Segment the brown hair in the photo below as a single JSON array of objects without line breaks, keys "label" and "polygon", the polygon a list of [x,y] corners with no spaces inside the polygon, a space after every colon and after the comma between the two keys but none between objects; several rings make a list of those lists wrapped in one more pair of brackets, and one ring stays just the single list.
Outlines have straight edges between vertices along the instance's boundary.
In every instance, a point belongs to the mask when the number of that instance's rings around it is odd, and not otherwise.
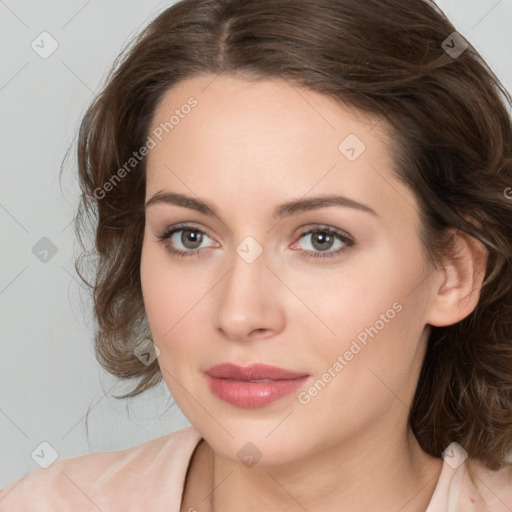
[{"label": "brown hair", "polygon": [[506,107],[512,103],[511,97],[471,44],[459,56],[449,52],[449,48],[465,49],[453,26],[434,3],[421,0],[257,0],[184,0],[165,10],[128,46],[115,63],[106,85],[83,117],[78,140],[79,177],[82,194],[76,220],[76,232],[81,243],[87,217],[95,230],[95,278],[91,285],[79,270],[85,254],[77,259],[76,268],[83,281],[93,289],[94,311],[98,324],[95,339],[96,358],[105,369],[121,379],[137,378],[135,390],[118,398],[134,397],[162,380],[157,360],[147,367],[133,352],[150,333],[142,297],[139,266],[144,228],[145,157],[107,192],[104,186],[146,141],[152,117],[164,93],[183,79],[202,74],[236,74],[248,79],[280,78],[311,89],[387,121],[392,134],[397,177],[413,190],[420,206],[421,238],[429,262],[438,264],[450,248],[448,227],[454,227],[479,239],[489,252],[486,273],[477,308],[465,319],[448,327],[433,327],[409,419],[413,431],[425,452],[437,457],[455,440],[474,458],[482,460],[490,469],[499,469],[512,449],[512,210],[507,191],[512,185],[511,121]]}]

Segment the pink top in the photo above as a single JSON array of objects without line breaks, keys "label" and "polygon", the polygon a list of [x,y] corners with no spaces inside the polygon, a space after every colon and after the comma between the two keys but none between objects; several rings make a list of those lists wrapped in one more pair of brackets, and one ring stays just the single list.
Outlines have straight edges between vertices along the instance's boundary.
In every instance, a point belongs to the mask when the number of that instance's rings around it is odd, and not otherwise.
[{"label": "pink top", "polygon": [[[200,433],[191,426],[125,450],[110,452],[98,452],[56,461],[46,469],[40,468],[12,482],[0,491],[0,512],[98,512],[98,510],[112,512],[132,512],[146,510],[153,512],[179,512],[186,471],[194,449],[201,439]],[[491,471],[477,461],[470,461],[473,479],[468,472],[468,459],[454,469],[445,458],[440,476],[430,503],[425,512],[512,512],[512,464],[507,464],[495,473]]]}]

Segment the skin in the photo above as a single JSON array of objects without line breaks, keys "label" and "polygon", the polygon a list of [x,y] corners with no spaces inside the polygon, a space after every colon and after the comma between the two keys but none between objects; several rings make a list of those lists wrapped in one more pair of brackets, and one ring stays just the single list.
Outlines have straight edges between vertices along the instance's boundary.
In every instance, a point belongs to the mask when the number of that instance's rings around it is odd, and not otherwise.
[{"label": "skin", "polygon": [[[152,120],[151,131],[194,96],[199,103],[152,149],[148,155],[146,201],[159,191],[182,193],[208,201],[218,209],[219,219],[185,207],[160,203],[147,207],[141,266],[141,280],[145,306],[163,377],[179,408],[204,438],[193,455],[180,511],[294,510],[321,511],[424,511],[430,501],[442,467],[442,460],[423,453],[407,423],[431,325],[450,325],[466,317],[476,306],[485,266],[485,249],[472,238],[457,234],[459,257],[437,268],[426,265],[419,237],[418,205],[412,192],[394,177],[386,125],[315,92],[278,80],[251,81],[235,76],[200,76],[184,80],[165,94]],[[263,408],[249,409],[227,404],[209,391],[202,371],[226,360],[240,365],[261,362],[312,375],[300,391],[307,391],[349,347],[358,334],[374,324],[395,302],[403,306],[308,404],[299,403],[297,391]],[[330,206],[294,214],[277,221],[271,217],[273,209],[285,201],[333,193],[343,195],[375,209],[376,215],[345,206]],[[304,253],[322,254],[312,235],[300,236],[309,229],[327,226],[347,232],[356,243],[333,257],[307,258]],[[157,239],[167,228],[185,222],[204,232],[198,256],[174,257],[167,248],[192,252],[195,246],[178,233],[164,242]],[[337,147],[350,134],[355,134],[367,147],[355,161],[349,161]],[[263,252],[250,264],[235,249],[248,235],[255,239]],[[248,468],[236,454],[249,441],[262,453],[257,464]],[[345,245],[336,237],[324,249],[333,252]],[[213,455],[215,459],[215,493],[211,494]]]}]

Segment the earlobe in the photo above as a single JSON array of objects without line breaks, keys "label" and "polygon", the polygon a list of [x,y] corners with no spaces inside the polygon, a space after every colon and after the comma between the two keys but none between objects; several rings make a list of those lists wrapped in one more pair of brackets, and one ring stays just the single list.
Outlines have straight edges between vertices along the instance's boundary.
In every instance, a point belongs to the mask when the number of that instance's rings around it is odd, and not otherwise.
[{"label": "earlobe", "polygon": [[482,283],[485,275],[488,252],[484,245],[477,239],[456,229],[452,229],[453,239],[453,250],[451,255],[445,259],[443,267],[436,271],[439,277],[433,292],[434,293],[427,318],[427,323],[434,326],[442,326],[453,325],[468,316],[475,308],[479,300]]}]

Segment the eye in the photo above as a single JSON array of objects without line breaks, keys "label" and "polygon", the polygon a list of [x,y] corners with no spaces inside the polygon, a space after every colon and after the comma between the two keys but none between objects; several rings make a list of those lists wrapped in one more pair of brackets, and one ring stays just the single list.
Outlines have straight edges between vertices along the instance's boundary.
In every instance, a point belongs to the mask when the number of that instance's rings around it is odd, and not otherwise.
[{"label": "eye", "polygon": [[[319,226],[302,233],[300,236],[299,242],[310,237],[310,241],[306,245],[310,247],[302,252],[303,256],[311,258],[321,258],[334,257],[352,248],[355,244],[354,239],[346,233],[338,229],[327,226]],[[337,249],[333,250],[332,247],[335,246],[337,241]]]},{"label": "eye", "polygon": [[[304,256],[310,258],[323,258],[334,257],[352,248],[355,244],[354,239],[346,233],[338,229],[327,226],[318,226],[302,233],[298,241],[295,245],[304,239],[311,237],[308,244],[309,248],[301,251]],[[167,251],[174,255],[182,257],[195,256],[199,255],[205,247],[200,247],[206,238],[210,238],[206,232],[192,225],[186,224],[171,227],[161,235],[157,236],[158,240],[165,244]],[[332,247],[337,245],[337,248],[333,250]],[[180,244],[183,248],[179,248]]]},{"label": "eye", "polygon": [[[170,228],[161,235],[157,236],[159,241],[165,244],[167,250],[172,254],[183,257],[194,256],[199,254],[202,250],[201,245],[206,238],[210,238],[205,232],[191,225],[178,225]],[[175,248],[181,244],[182,248]],[[171,243],[170,244],[166,242],[168,239]]]}]

